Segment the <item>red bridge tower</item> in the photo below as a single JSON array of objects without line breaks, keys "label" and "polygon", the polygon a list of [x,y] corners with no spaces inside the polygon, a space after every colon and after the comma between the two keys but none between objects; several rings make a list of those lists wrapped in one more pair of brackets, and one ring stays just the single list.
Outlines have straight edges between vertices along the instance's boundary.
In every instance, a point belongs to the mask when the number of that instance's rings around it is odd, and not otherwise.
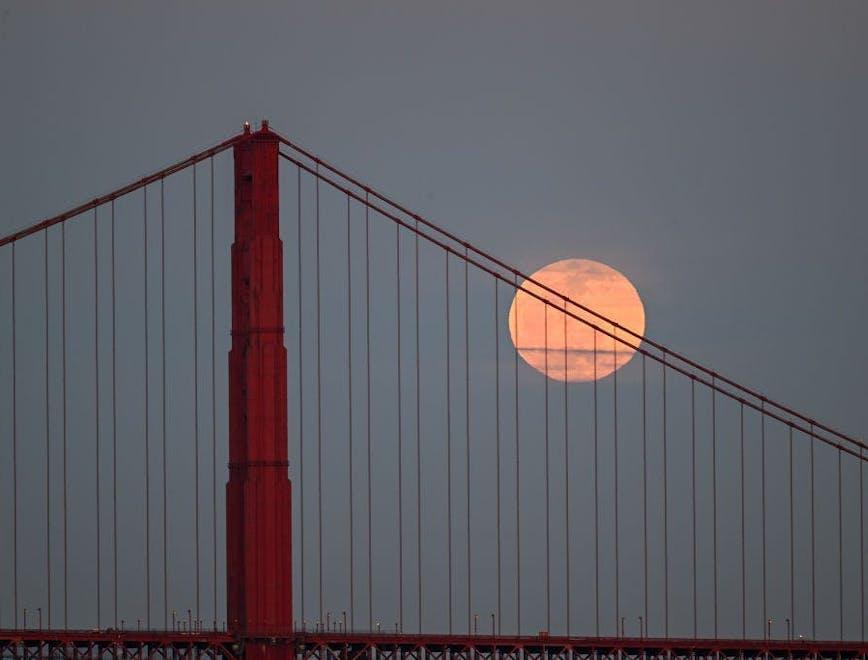
[{"label": "red bridge tower", "polygon": [[[232,346],[229,358],[229,481],[227,485],[227,584],[228,618],[232,631],[246,639],[245,657],[266,658],[288,657],[291,650],[285,641],[292,633],[291,515],[291,489],[287,469],[287,395],[286,350],[284,346],[282,244],[279,237],[278,138],[263,121],[262,128],[234,146],[235,180],[235,234],[232,249]],[[284,641],[269,641],[284,636]]]}]

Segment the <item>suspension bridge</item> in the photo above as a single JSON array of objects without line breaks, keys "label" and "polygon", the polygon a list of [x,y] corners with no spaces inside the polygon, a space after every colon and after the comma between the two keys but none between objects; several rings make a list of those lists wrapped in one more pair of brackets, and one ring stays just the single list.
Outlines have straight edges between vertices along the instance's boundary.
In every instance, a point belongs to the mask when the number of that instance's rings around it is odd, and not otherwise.
[{"label": "suspension bridge", "polygon": [[[864,442],[611,320],[439,226],[262,125],[0,241],[0,657],[68,657],[381,658],[385,660],[793,657],[865,658]],[[548,378],[525,365],[510,337],[509,304],[520,290],[545,314],[544,356],[567,370],[568,336],[578,328],[593,335],[592,363],[632,359],[607,377],[583,383]]]}]

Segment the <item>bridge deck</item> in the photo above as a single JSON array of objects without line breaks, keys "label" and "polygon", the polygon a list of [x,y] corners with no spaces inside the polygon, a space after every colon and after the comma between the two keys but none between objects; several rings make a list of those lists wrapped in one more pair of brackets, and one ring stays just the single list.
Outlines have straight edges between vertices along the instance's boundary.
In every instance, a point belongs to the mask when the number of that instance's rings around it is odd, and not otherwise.
[{"label": "bridge deck", "polygon": [[[681,659],[712,658],[719,660],[730,658],[855,658],[865,660],[868,655],[868,642],[837,641],[664,638],[456,635],[373,633],[295,633],[288,635],[264,631],[247,637],[245,643],[294,647],[297,660],[421,660],[425,658],[432,660],[543,660],[647,660],[651,658]],[[149,658],[156,657],[199,657],[232,658],[242,657],[244,648],[235,634],[219,631],[186,632],[174,631],[48,630],[0,630],[0,658],[95,657]]]}]

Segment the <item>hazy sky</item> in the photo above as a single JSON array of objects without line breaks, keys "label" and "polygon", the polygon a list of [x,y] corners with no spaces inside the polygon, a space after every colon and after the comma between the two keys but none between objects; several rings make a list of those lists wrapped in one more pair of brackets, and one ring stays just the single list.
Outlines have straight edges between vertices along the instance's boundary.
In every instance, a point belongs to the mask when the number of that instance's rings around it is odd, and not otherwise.
[{"label": "hazy sky", "polygon": [[268,3],[249,3],[244,10],[210,3],[81,6],[4,2],[0,14],[0,82],[2,231],[20,227],[235,132],[242,121],[267,117],[281,131],[505,258],[530,270],[555,259],[576,256],[602,260],[629,274],[647,304],[649,333],[858,435],[866,429],[866,352],[859,347],[866,313],[866,106],[868,102],[868,10],[861,2],[593,3],[301,3],[279,10]]},{"label": "hazy sky", "polygon": [[233,135],[243,122],[268,118],[275,129],[528,273],[559,258],[589,258],[611,265],[630,277],[645,303],[646,334],[855,436],[868,430],[868,353],[863,345],[868,303],[868,5],[861,2],[446,2],[260,3],[108,4],[0,2],[0,235],[30,224]]}]

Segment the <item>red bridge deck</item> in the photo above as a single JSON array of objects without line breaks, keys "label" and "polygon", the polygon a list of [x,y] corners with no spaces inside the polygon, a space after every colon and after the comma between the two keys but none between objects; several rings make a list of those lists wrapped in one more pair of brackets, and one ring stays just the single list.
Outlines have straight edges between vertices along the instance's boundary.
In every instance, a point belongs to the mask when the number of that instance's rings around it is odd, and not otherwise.
[{"label": "red bridge deck", "polygon": [[119,657],[123,658],[186,657],[238,658],[244,656],[245,645],[255,644],[294,647],[297,660],[354,660],[371,659],[394,660],[495,660],[582,660],[613,659],[622,660],[658,658],[675,659],[716,658],[856,658],[863,660],[868,656],[868,642],[849,641],[762,640],[671,638],[642,638],[399,634],[383,633],[297,633],[289,635],[263,633],[247,637],[244,645],[231,633],[216,631],[188,632],[172,631],[56,630],[0,630],[0,658],[88,657]]}]

